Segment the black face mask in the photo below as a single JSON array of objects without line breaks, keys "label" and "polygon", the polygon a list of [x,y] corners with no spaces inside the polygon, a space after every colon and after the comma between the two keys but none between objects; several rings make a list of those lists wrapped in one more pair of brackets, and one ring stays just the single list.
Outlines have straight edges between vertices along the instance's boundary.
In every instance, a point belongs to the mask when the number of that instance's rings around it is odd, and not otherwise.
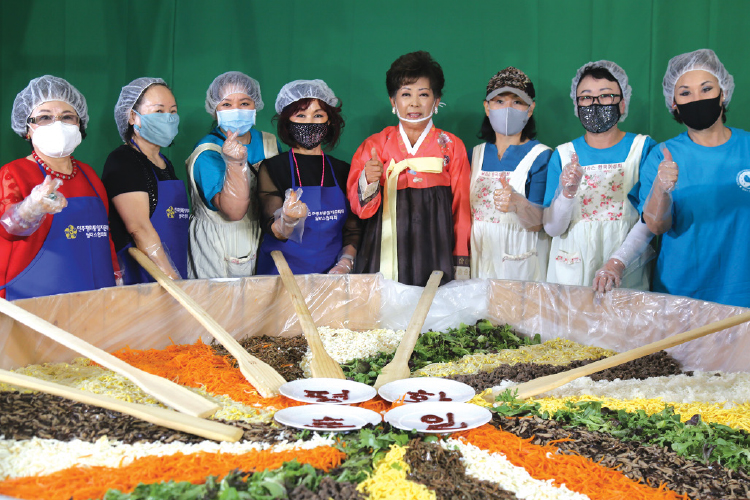
[{"label": "black face mask", "polygon": [[719,118],[722,112],[721,99],[721,94],[715,98],[698,100],[683,104],[677,104],[678,114],[681,121],[690,128],[694,130],[703,130],[708,128],[714,124]]},{"label": "black face mask", "polygon": [[289,122],[288,128],[291,138],[300,146],[305,149],[310,150],[320,145],[325,138],[328,132],[328,123],[301,123]]},{"label": "black face mask", "polygon": [[619,104],[602,105],[598,104],[593,104],[589,106],[578,106],[578,116],[584,128],[591,133],[601,133],[610,129],[618,122],[620,116]]}]

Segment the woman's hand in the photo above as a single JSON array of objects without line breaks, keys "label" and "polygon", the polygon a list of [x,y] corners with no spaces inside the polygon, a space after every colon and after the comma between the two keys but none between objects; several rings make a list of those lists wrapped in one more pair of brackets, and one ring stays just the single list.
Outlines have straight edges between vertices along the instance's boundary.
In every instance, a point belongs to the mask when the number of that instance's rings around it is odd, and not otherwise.
[{"label": "woman's hand", "polygon": [[42,183],[34,187],[29,195],[21,202],[8,206],[0,219],[0,223],[9,234],[20,236],[28,236],[36,231],[41,224],[47,214],[60,213],[67,205],[67,201],[63,194],[57,191],[64,182],[59,179],[47,175]]},{"label": "woman's hand", "polygon": [[282,216],[287,224],[295,223],[299,218],[306,217],[308,213],[308,209],[306,204],[299,200],[299,193],[295,190],[290,190],[285,199],[282,209]]},{"label": "woman's hand", "polygon": [[676,185],[678,178],[679,170],[678,165],[674,162],[671,154],[665,145],[662,149],[664,158],[659,165],[655,184],[665,193],[669,193],[673,191]]},{"label": "woman's hand", "polygon": [[513,212],[515,211],[512,201],[513,188],[509,185],[506,172],[503,173],[500,178],[500,182],[503,188],[494,191],[494,203],[497,210],[504,213]]},{"label": "woman's hand", "polygon": [[560,178],[560,186],[562,190],[562,193],[566,198],[571,199],[575,197],[583,175],[583,170],[579,163],[578,155],[574,153],[571,158],[571,160],[563,169]]},{"label": "woman's hand", "polygon": [[238,131],[230,132],[222,147],[222,157],[227,165],[238,166],[246,165],[248,156],[247,148],[237,140],[238,135]]},{"label": "woman's hand", "polygon": [[300,243],[304,229],[304,221],[308,214],[308,206],[299,200],[302,193],[302,188],[296,190],[288,189],[285,194],[285,199],[281,209],[277,210],[274,215],[275,219],[271,226],[271,229],[275,237],[280,240],[291,240]]},{"label": "woman's hand", "polygon": [[366,162],[364,168],[366,182],[369,184],[380,180],[382,176],[384,168],[383,164],[378,157],[376,148],[373,147],[371,151],[371,159]]}]

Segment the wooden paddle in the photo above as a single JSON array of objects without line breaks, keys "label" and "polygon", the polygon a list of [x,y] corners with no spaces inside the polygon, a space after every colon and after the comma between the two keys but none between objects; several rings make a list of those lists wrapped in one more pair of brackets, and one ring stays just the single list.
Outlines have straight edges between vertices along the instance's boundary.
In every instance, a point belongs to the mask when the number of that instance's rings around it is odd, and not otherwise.
[{"label": "wooden paddle", "polygon": [[[730,317],[680,334],[673,335],[664,339],[606,358],[584,366],[559,373],[538,378],[511,388],[513,390],[518,390],[518,398],[526,399],[556,388],[561,386],[580,377],[586,376],[671,347],[750,321],[750,312]],[[496,398],[502,391],[494,389],[491,394],[484,396],[488,402],[494,403]]]},{"label": "wooden paddle", "polygon": [[327,378],[346,379],[340,366],[326,351],[298,285],[286,260],[281,252],[277,250],[270,252],[278,270],[283,283],[289,293],[305,337],[311,350],[312,356],[310,364],[312,378]]},{"label": "wooden paddle", "polygon": [[424,289],[400,343],[391,362],[384,366],[374,385],[375,390],[389,382],[409,378],[410,374],[408,363],[437,290],[443,275],[443,271],[433,271]]},{"label": "wooden paddle", "polygon": [[197,417],[203,417],[210,416],[218,410],[219,406],[184,387],[164,378],[145,372],[130,365],[106,352],[42,319],[12,303],[0,297],[0,312],[84,356],[134,382],[137,386],[163,403],[181,412]]},{"label": "wooden paddle", "polygon": [[248,353],[241,345],[198,304],[178,286],[142,252],[136,248],[130,247],[129,253],[151,276],[195,318],[201,323],[218,342],[222,344],[237,361],[239,369],[243,375],[253,386],[263,398],[267,398],[279,395],[279,389],[286,381],[280,374],[269,365]]},{"label": "wooden paddle", "polygon": [[242,429],[228,425],[199,418],[161,408],[139,404],[126,402],[102,395],[87,392],[74,388],[0,369],[0,382],[62,397],[83,403],[116,411],[165,427],[214,440],[234,442],[238,441],[243,435]]}]

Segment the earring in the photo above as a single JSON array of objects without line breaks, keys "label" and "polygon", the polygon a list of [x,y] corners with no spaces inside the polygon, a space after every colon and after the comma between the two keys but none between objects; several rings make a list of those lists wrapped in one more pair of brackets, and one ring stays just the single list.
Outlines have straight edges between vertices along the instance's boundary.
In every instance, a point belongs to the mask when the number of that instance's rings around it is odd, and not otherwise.
[{"label": "earring", "polygon": [[392,114],[396,115],[394,114],[396,114],[396,109],[394,105],[392,108]]},{"label": "earring", "polygon": [[434,113],[435,115],[438,114],[438,108],[436,108],[438,107],[434,108]]}]

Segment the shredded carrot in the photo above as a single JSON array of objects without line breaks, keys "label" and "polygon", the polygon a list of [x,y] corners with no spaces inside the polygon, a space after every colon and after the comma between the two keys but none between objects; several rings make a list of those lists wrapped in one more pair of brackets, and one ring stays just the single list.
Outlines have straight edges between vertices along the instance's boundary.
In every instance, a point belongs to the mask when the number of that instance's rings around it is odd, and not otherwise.
[{"label": "shredded carrot", "polygon": [[130,364],[147,372],[170,379],[182,385],[193,387],[204,387],[207,392],[218,395],[225,395],[238,402],[251,406],[280,409],[304,404],[282,396],[263,398],[245,378],[236,366],[233,357],[215,355],[211,348],[199,339],[194,345],[169,345],[165,349],[135,350],[126,347],[113,353],[113,355]]},{"label": "shredded carrot", "polygon": [[149,484],[172,480],[176,482],[188,481],[194,484],[202,484],[209,475],[223,477],[233,470],[253,472],[279,468],[286,462],[296,459],[299,463],[308,463],[317,469],[327,472],[341,464],[346,455],[333,447],[323,446],[308,450],[291,450],[279,452],[254,450],[243,454],[213,453],[178,454],[166,456],[150,456],[134,460],[130,465],[117,468],[97,466],[91,467],[73,467],[49,475],[17,478],[0,482],[0,494],[31,500],[69,500],[101,499],[109,489],[117,489],[125,493],[131,493],[139,483]]},{"label": "shredded carrot", "polygon": [[500,430],[488,424],[474,429],[453,434],[453,438],[460,438],[484,450],[505,455],[513,465],[524,467],[533,478],[541,480],[553,479],[557,484],[565,484],[568,489],[587,495],[593,500],[599,499],[626,498],[630,500],[674,500],[679,499],[688,500],[687,495],[680,495],[667,489],[663,483],[657,488],[653,488],[643,483],[632,480],[618,471],[600,465],[591,460],[578,455],[561,454],[557,447],[549,445],[535,445],[530,442],[533,438],[523,439],[511,433]]}]

